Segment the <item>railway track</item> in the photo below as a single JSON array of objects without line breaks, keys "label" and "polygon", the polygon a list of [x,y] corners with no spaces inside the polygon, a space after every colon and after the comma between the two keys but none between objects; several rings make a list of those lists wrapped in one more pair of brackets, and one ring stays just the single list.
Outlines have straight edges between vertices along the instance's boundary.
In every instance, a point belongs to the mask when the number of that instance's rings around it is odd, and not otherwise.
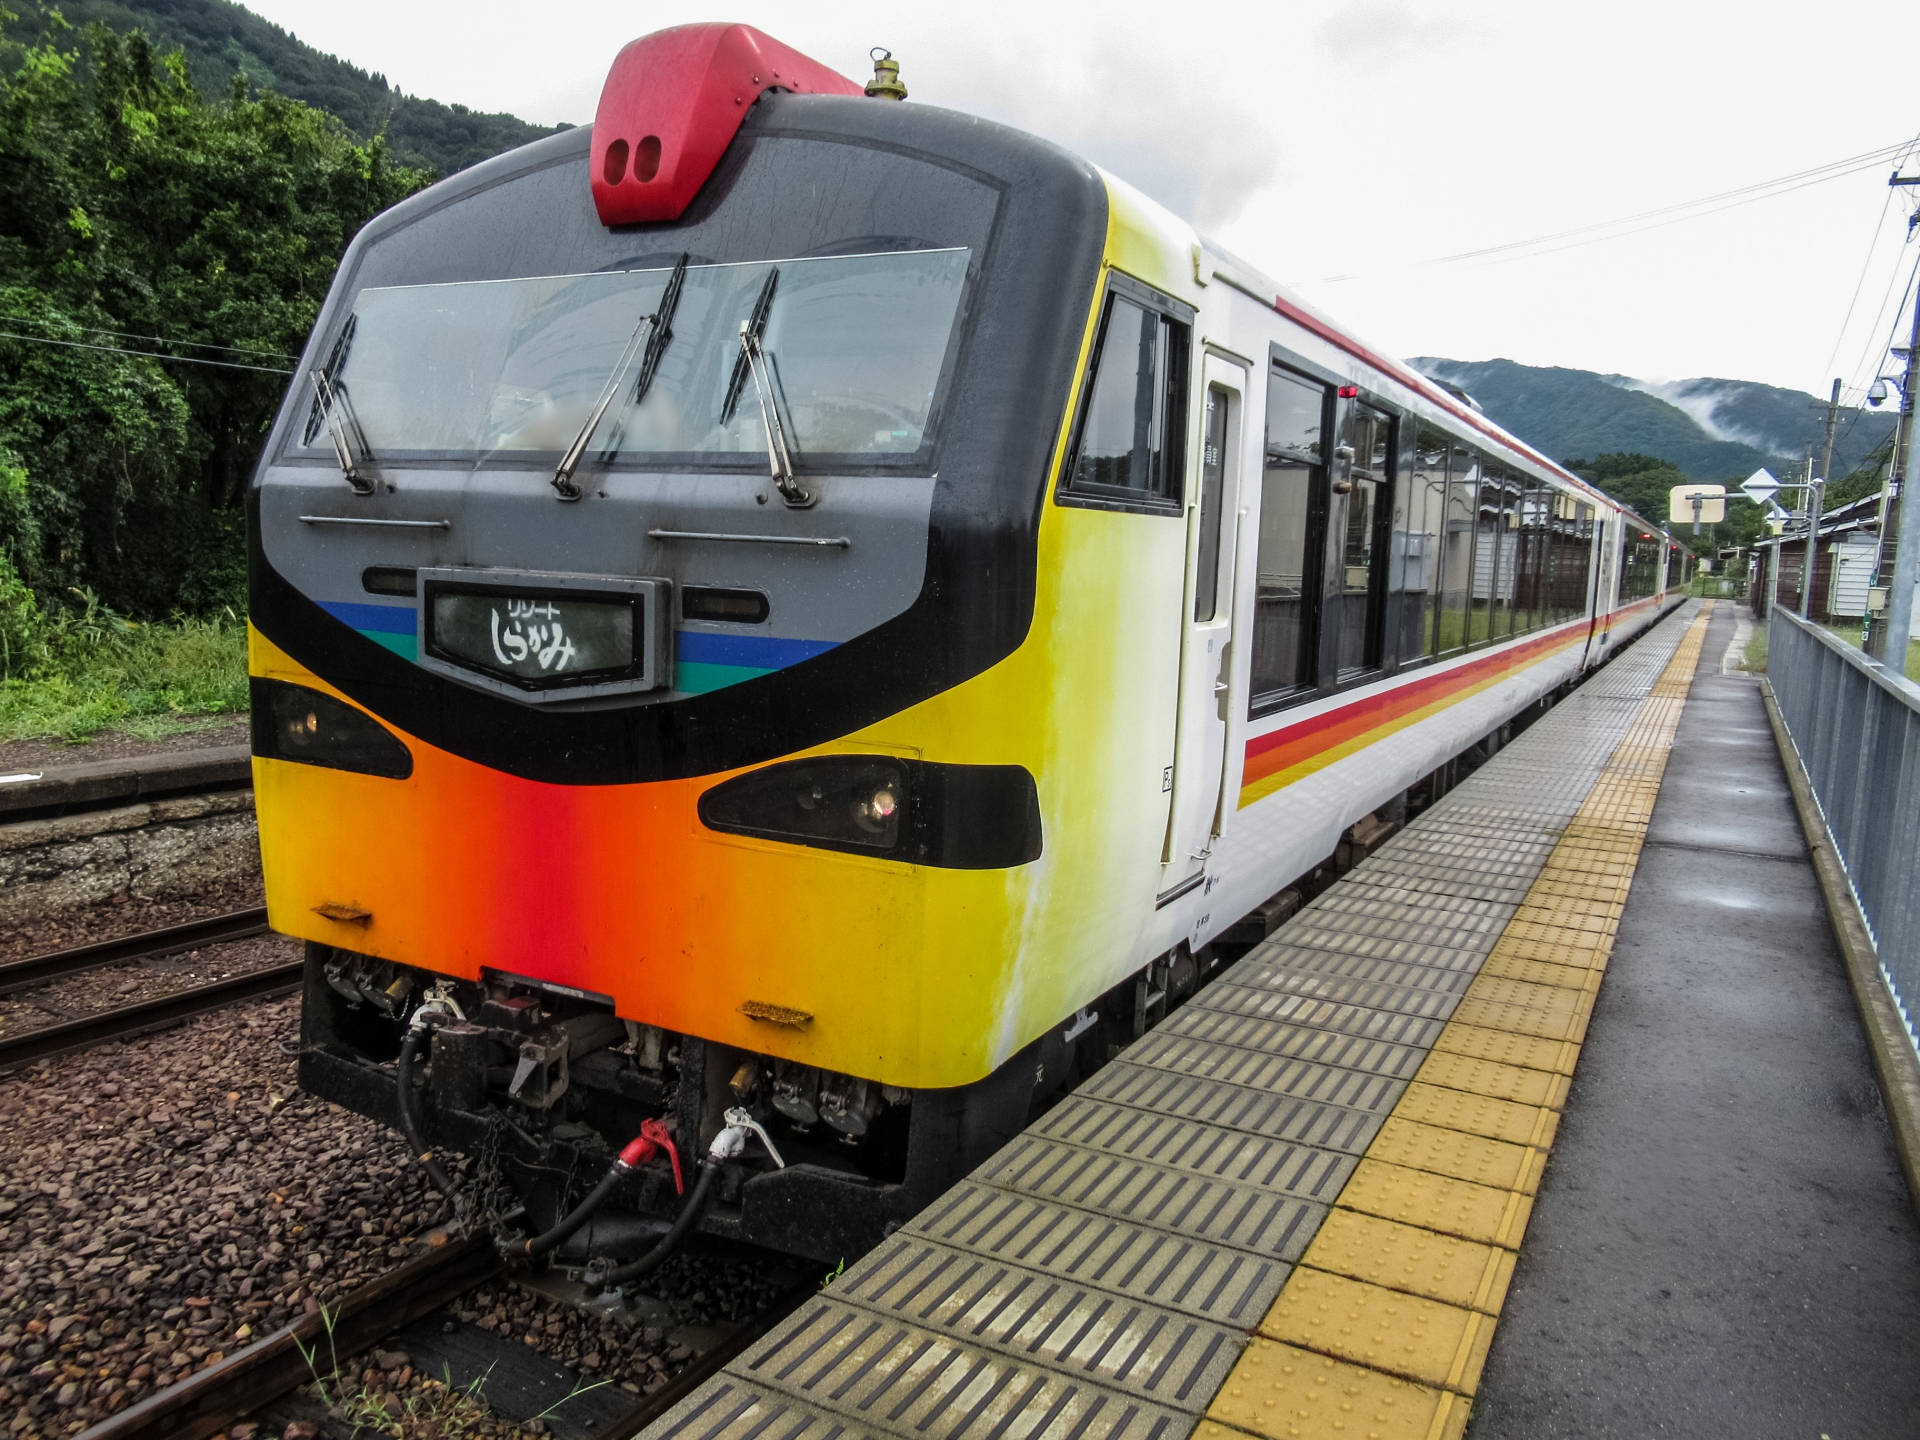
[{"label": "railway track", "polygon": [[[506,1268],[488,1234],[448,1242],[353,1292],[325,1313],[307,1316],[82,1432],[77,1440],[203,1440],[261,1412],[316,1379],[319,1354],[349,1357],[361,1354],[503,1273]],[[591,1440],[628,1440],[665,1413],[817,1291],[818,1279],[809,1275],[749,1319],[738,1324],[658,1391],[617,1410],[590,1428]],[[517,1351],[517,1342],[502,1337],[497,1344]]]},{"label": "railway track", "polygon": [[[289,962],[100,1012],[0,1038],[0,1072],[44,1058],[162,1029],[196,1015],[240,1001],[289,993],[299,987],[302,964]],[[0,995],[14,994],[100,967],[164,957],[268,932],[265,908],[251,908],[203,920],[28,958],[0,965]]]}]

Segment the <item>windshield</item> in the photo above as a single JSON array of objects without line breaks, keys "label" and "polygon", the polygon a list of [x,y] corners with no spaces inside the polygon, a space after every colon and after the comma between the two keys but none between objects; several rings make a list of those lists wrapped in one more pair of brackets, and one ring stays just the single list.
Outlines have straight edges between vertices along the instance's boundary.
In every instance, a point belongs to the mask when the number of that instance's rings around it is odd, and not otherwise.
[{"label": "windshield", "polygon": [[[779,274],[759,338],[776,403],[796,461],[909,459],[922,451],[958,311],[970,252],[962,248],[747,264],[691,266],[665,326],[672,334],[637,406],[639,364],[622,365],[637,328],[660,309],[672,271],[666,268],[497,281],[370,288],[363,290],[327,361],[326,372],[366,453],[378,459],[468,459],[525,465],[567,450],[616,370],[624,369],[619,393],[596,430],[589,453],[602,461],[711,461],[733,456],[763,464],[769,447],[762,412],[750,393],[729,411],[727,401],[747,322],[772,270]],[[315,402],[297,444],[316,451],[327,447],[327,424]]]}]

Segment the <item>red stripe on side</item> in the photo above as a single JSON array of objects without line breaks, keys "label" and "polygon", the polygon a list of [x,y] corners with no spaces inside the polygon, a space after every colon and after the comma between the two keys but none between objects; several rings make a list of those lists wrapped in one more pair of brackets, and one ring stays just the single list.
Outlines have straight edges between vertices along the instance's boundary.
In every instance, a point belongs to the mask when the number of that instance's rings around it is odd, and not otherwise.
[{"label": "red stripe on side", "polygon": [[[1389,690],[1249,739],[1244,750],[1250,777],[1257,780],[1282,768],[1273,752],[1284,749],[1291,754],[1296,748],[1317,738],[1326,741],[1314,749],[1325,749],[1419,709],[1444,695],[1471,686],[1494,671],[1516,668],[1545,650],[1573,641],[1581,621],[1541,635],[1518,646],[1483,656],[1468,664],[1437,674],[1427,674]],[[1251,774],[1257,764],[1260,774]]]}]

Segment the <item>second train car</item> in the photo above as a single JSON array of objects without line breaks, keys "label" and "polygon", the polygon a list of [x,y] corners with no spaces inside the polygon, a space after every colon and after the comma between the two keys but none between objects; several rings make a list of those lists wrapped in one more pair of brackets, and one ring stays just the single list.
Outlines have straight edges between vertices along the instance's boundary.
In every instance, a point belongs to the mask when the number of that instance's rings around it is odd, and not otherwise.
[{"label": "second train car", "polygon": [[[1044,139],[860,86],[747,27],[707,25],[649,35],[617,56],[593,122],[474,166],[380,215],[351,243],[262,456],[250,496],[255,787],[272,925],[308,942],[302,1085],[406,1130],[444,1182],[443,1150],[487,1155],[525,1196],[545,1249],[643,1267],[669,1221],[833,1261],[869,1247],[1020,1129],[1031,1111],[1199,985],[1223,935],[1426,777],[1602,661],[1670,604],[1685,561],[1669,537],[1489,421],[1471,402],[1379,353],[1114,177]],[[555,1226],[604,1169],[590,1226]]]}]

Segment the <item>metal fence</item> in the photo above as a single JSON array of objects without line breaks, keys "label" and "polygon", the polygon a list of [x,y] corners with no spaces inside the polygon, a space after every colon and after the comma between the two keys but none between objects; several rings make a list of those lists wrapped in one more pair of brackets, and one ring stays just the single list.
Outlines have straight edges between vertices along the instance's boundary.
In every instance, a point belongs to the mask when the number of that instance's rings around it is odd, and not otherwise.
[{"label": "metal fence", "polygon": [[1767,674],[1782,718],[1806,770],[1836,850],[1844,866],[1911,1039],[1920,1007],[1920,687],[1893,673],[1840,638],[1778,606],[1769,619]]}]

